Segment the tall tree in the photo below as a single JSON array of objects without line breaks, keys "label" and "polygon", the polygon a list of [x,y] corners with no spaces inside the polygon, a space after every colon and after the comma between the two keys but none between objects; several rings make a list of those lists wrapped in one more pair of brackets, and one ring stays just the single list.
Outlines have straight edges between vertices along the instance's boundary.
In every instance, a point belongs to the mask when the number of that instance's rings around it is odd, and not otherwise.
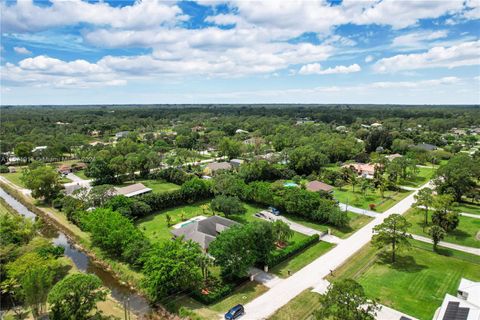
[{"label": "tall tree", "polygon": [[441,227],[437,225],[433,225],[433,226],[429,228],[428,233],[432,239],[433,243],[433,248],[436,252],[438,243],[443,240],[446,234],[445,230]]},{"label": "tall tree", "polygon": [[433,190],[429,188],[424,188],[420,190],[419,190],[417,194],[413,196],[416,201],[414,204],[415,207],[418,208],[422,209],[424,213],[424,218],[423,229],[425,232],[425,229],[428,224],[428,218],[429,208],[432,206],[433,202]]},{"label": "tall tree", "polygon": [[61,189],[61,185],[59,181],[59,175],[55,169],[49,166],[45,165],[34,165],[23,171],[21,178],[27,188],[32,190],[32,196],[35,198],[42,198],[47,203],[49,203],[57,196]]},{"label": "tall tree", "polygon": [[275,241],[282,245],[286,244],[291,237],[292,237],[294,233],[291,229],[289,225],[281,220],[275,220],[272,224],[273,229],[273,233]]},{"label": "tall tree", "polygon": [[437,225],[443,228],[447,232],[452,231],[457,228],[460,221],[459,219],[459,215],[455,207],[454,197],[450,194],[446,194],[442,195],[437,195],[434,199],[433,204],[434,212],[432,215],[432,222]]},{"label": "tall tree", "polygon": [[374,227],[375,234],[372,239],[372,244],[380,248],[390,245],[391,247],[392,259],[393,264],[396,259],[396,251],[410,246],[409,240],[413,237],[406,232],[411,225],[402,215],[396,214],[392,214],[384,220],[384,222]]},{"label": "tall tree", "polygon": [[29,142],[20,142],[15,146],[14,151],[15,155],[20,158],[23,158],[27,161],[25,162],[29,162],[32,155],[33,144]]},{"label": "tall tree", "polygon": [[92,319],[92,316],[97,315],[97,303],[106,299],[107,291],[102,288],[102,283],[96,275],[76,273],[68,276],[61,280],[52,288],[48,295],[48,302],[51,306],[50,319],[55,320],[81,320]]},{"label": "tall tree", "polygon": [[328,291],[320,296],[321,309],[315,312],[316,319],[321,320],[325,319],[334,320],[374,320],[376,315],[380,308],[375,300],[368,299],[361,285],[351,279],[343,279],[330,284]]}]

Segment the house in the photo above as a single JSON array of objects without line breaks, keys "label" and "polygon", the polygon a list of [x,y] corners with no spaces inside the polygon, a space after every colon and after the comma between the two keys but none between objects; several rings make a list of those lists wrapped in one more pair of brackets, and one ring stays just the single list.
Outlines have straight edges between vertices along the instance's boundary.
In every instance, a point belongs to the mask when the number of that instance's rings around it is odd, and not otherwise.
[{"label": "house", "polygon": [[209,244],[216,239],[217,235],[227,229],[234,225],[237,225],[238,223],[229,219],[218,216],[212,216],[201,220],[198,219],[185,223],[178,228],[171,231],[174,238],[178,238],[181,237],[185,241],[191,240],[199,244],[203,250],[208,251]]},{"label": "house", "polygon": [[123,187],[115,187],[115,195],[123,195],[127,197],[131,197],[151,192],[152,190],[141,183],[137,183],[135,184],[130,185]]},{"label": "house", "polygon": [[264,140],[262,138],[258,137],[254,137],[247,139],[243,141],[243,144],[248,145],[259,145],[264,143]]},{"label": "house", "polygon": [[245,130],[241,129],[237,129],[235,132],[235,134],[248,134],[249,132]]},{"label": "house", "polygon": [[32,153],[34,153],[40,151],[46,150],[48,147],[46,146],[38,146],[32,149]]},{"label": "house", "polygon": [[191,131],[194,132],[200,132],[205,131],[205,127],[201,126],[195,126],[191,128]]},{"label": "house", "polygon": [[205,176],[211,176],[215,174],[217,172],[221,170],[230,170],[232,169],[232,165],[230,163],[226,162],[211,162],[213,163],[209,163],[205,168],[203,172]]},{"label": "house", "polygon": [[128,136],[130,132],[131,131],[123,131],[115,133],[115,138],[118,140],[122,138],[124,138]]},{"label": "house", "polygon": [[97,130],[93,130],[89,132],[90,136],[96,137],[100,135],[101,133],[101,131]]},{"label": "house", "polygon": [[336,131],[341,132],[346,132],[347,130],[346,126],[337,126],[335,129]]},{"label": "house", "polygon": [[320,181],[314,180],[315,181],[311,181],[306,184],[306,188],[308,191],[315,192],[324,192],[329,193],[333,192],[334,187],[325,183]]},{"label": "house", "polygon": [[378,128],[382,127],[382,124],[380,123],[374,123],[369,126],[373,128]]},{"label": "house", "polygon": [[58,172],[62,174],[67,175],[67,174],[72,172],[72,168],[70,165],[66,164],[63,164],[58,167]]},{"label": "house", "polygon": [[375,165],[370,164],[358,163],[354,163],[352,164],[348,164],[341,166],[344,167],[350,168],[357,172],[357,174],[365,178],[373,178],[373,177],[375,173]]},{"label": "house", "polygon": [[462,278],[459,285],[456,296],[446,294],[441,307],[436,312],[433,319],[436,320],[480,320],[480,282],[476,282],[463,278]]},{"label": "house", "polygon": [[240,159],[232,159],[231,161],[230,159],[230,164],[235,168],[239,168],[244,162],[244,160]]},{"label": "house", "polygon": [[397,153],[389,155],[386,156],[386,157],[389,161],[393,161],[394,159],[402,157],[403,156]]},{"label": "house", "polygon": [[437,146],[430,144],[424,143],[419,144],[415,145],[415,148],[421,149],[427,151],[433,151],[438,149]]}]

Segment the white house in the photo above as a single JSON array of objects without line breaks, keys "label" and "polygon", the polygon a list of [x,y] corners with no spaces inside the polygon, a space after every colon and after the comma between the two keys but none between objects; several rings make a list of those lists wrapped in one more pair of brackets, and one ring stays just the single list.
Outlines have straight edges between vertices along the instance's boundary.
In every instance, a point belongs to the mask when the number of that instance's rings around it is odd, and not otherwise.
[{"label": "white house", "polygon": [[433,320],[480,320],[480,282],[476,282],[462,278],[457,291],[457,296],[453,296],[449,294],[446,294],[442,304],[435,314]]}]

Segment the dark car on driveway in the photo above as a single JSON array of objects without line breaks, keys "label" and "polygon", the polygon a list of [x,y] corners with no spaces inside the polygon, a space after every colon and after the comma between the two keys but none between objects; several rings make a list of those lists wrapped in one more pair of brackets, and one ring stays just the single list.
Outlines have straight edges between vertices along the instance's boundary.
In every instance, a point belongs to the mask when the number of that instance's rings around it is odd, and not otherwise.
[{"label": "dark car on driveway", "polygon": [[230,309],[225,315],[225,319],[227,320],[231,320],[236,319],[243,315],[245,313],[243,305],[239,304]]},{"label": "dark car on driveway", "polygon": [[277,210],[279,209],[273,207],[269,207],[269,211],[273,214],[277,216],[280,215],[280,210]]}]

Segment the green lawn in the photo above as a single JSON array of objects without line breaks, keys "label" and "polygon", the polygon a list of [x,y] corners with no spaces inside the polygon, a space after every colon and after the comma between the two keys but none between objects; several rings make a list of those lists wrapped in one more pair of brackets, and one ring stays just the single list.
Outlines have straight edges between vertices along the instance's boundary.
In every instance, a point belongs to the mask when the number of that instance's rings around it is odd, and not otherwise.
[{"label": "green lawn", "polygon": [[[460,216],[460,222],[458,227],[454,231],[450,232],[445,236],[444,241],[458,244],[466,246],[480,248],[480,240],[476,240],[476,235],[480,230],[480,219],[463,216]],[[412,225],[409,229],[411,233],[428,237],[430,236],[427,234],[428,226],[425,231],[423,231],[424,215],[424,211],[422,210],[412,208],[404,215]],[[429,226],[431,226],[431,212],[429,212]]]},{"label": "green lawn", "polygon": [[189,297],[184,297],[176,301],[168,307],[173,311],[176,312],[182,307],[192,312],[201,319],[217,319],[221,317],[232,307],[238,304],[244,304],[244,305],[268,290],[268,288],[255,282],[248,282],[235,289],[233,293],[220,301],[214,304],[207,306]]},{"label": "green lawn", "polygon": [[476,214],[480,215],[480,204],[469,203],[465,202],[461,202],[457,207],[460,212],[470,213],[472,214]]},{"label": "green lawn", "polygon": [[348,205],[364,209],[369,209],[369,204],[374,203],[376,207],[375,211],[379,212],[383,212],[387,210],[404,198],[409,195],[412,191],[401,190],[397,191],[385,191],[383,199],[380,193],[378,190],[371,190],[367,192],[365,196],[361,194],[359,186],[356,186],[354,193],[350,184],[342,188],[335,188],[334,192],[334,196],[339,202],[348,204]]},{"label": "green lawn", "polygon": [[270,269],[270,272],[275,274],[283,278],[288,277],[288,270],[293,274],[321,256],[334,247],[334,244],[328,243],[323,241],[319,241],[319,242],[298,253],[294,256],[284,261]]},{"label": "green lawn", "polygon": [[418,167],[419,172],[417,176],[413,179],[411,179],[400,181],[399,185],[411,187],[419,187],[431,180],[436,170],[432,168]]},{"label": "green lawn", "polygon": [[310,320],[315,318],[311,315],[314,311],[319,309],[321,305],[319,301],[319,294],[311,291],[311,289],[307,289],[294,298],[281,308],[276,311],[268,320],[289,320],[293,319],[298,320]]},{"label": "green lawn", "polygon": [[136,183],[141,183],[145,185],[146,187],[151,188],[153,193],[159,193],[171,191],[180,189],[179,185],[161,180],[138,180],[134,181],[127,181],[120,185],[121,186],[125,186]]},{"label": "green lawn", "polygon": [[395,264],[385,263],[377,254],[377,250],[367,245],[341,267],[334,271],[334,277],[328,276],[329,281],[341,278],[354,278],[363,286],[368,296],[378,299],[381,303],[420,319],[432,319],[435,311],[441,304],[446,292],[455,296],[461,277],[476,281],[480,281],[480,257],[457,251],[444,248],[440,248],[438,253],[433,252],[431,244],[412,240],[412,248],[402,253]]},{"label": "green lawn", "polygon": [[[205,211],[200,207],[210,201],[204,201],[193,204],[180,206],[175,208],[160,211],[152,214],[138,221],[137,227],[152,241],[162,241],[171,239],[170,227],[167,226],[166,217],[167,213],[171,218],[171,224],[172,226],[178,223],[182,222],[182,212],[183,214],[183,221],[200,215],[209,216],[213,213],[209,210]],[[244,205],[247,210],[246,214],[238,215],[232,215],[227,217],[241,223],[245,223],[259,218],[254,217],[254,213],[259,212],[261,208],[246,204]]]},{"label": "green lawn", "polygon": [[347,212],[348,216],[350,219],[350,223],[348,227],[336,227],[326,224],[319,223],[310,221],[302,217],[294,215],[286,214],[281,214],[290,220],[303,225],[310,228],[320,231],[326,231],[329,227],[333,235],[342,238],[346,238],[368,223],[373,220],[373,218],[365,215],[356,214],[351,212]]},{"label": "green lawn", "polygon": [[14,184],[23,188],[25,188],[25,186],[23,182],[21,180],[22,174],[22,170],[19,168],[17,168],[17,172],[11,173],[1,173],[0,175],[4,177]]},{"label": "green lawn", "polygon": [[74,173],[74,174],[82,179],[87,180],[91,179],[85,175],[85,170],[83,169],[75,172]]}]

